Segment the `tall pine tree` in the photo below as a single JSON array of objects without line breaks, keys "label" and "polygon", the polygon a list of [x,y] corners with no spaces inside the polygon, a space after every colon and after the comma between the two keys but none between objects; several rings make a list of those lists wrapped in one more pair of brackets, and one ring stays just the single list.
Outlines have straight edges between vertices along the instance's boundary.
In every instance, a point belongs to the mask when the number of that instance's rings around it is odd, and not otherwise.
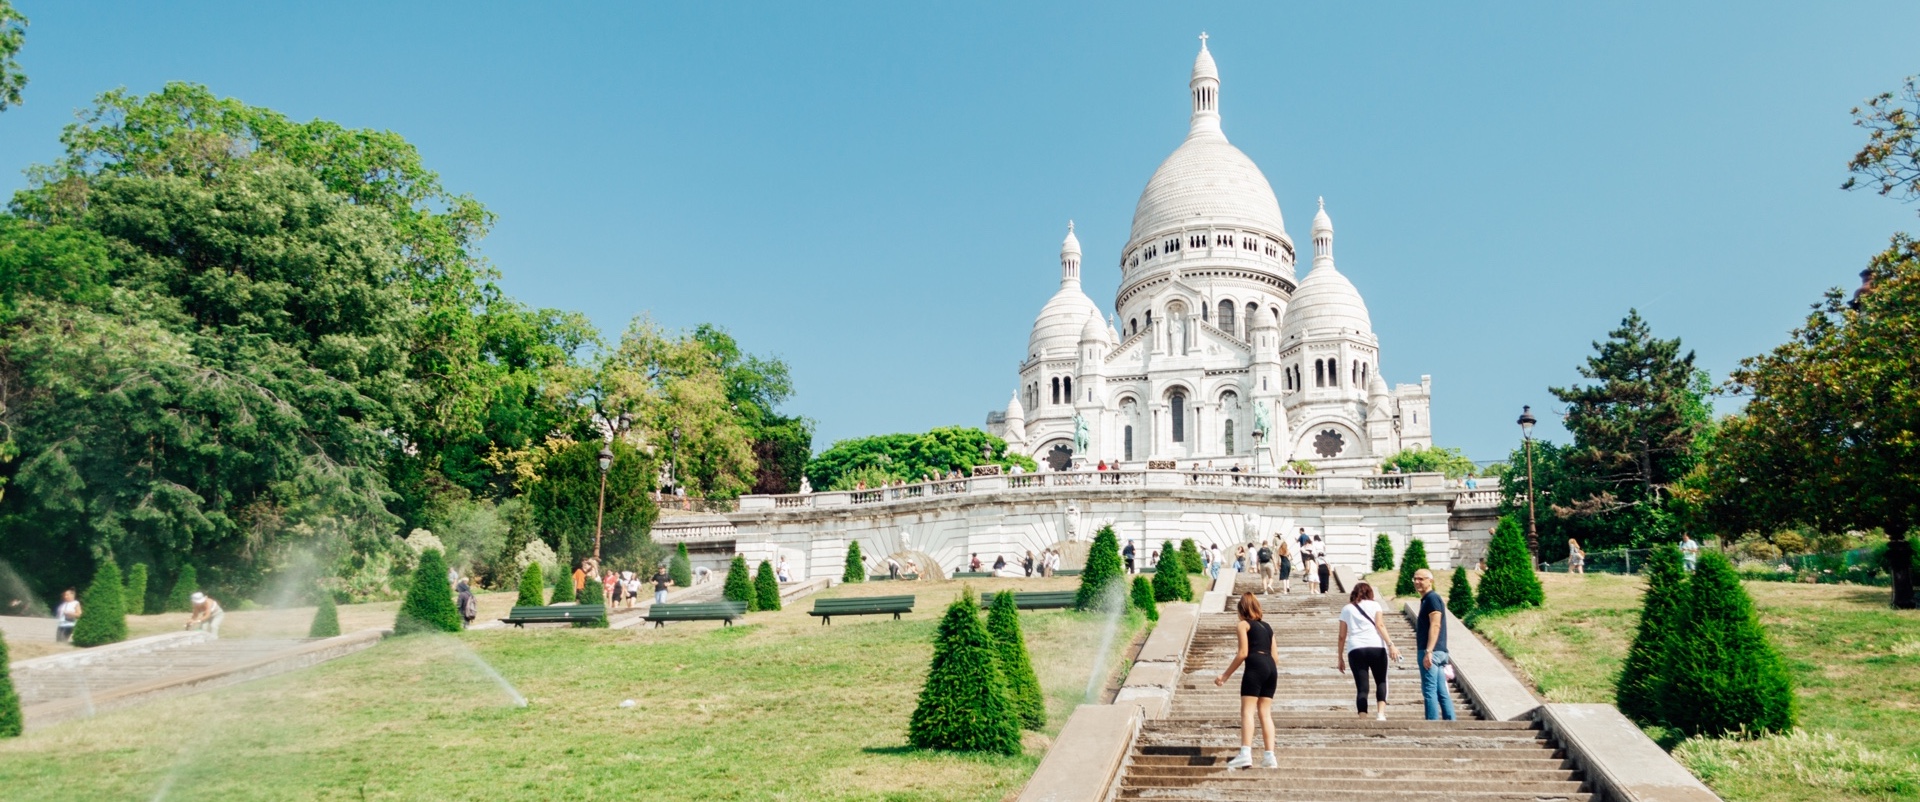
[{"label": "tall pine tree", "polygon": [[1412,597],[1416,592],[1413,582],[1414,573],[1423,569],[1430,569],[1423,541],[1418,538],[1411,538],[1402,554],[1395,592],[1397,596]]},{"label": "tall pine tree", "polygon": [[440,550],[430,548],[421,552],[408,592],[396,617],[394,628],[394,635],[404,635],[422,632],[459,632],[462,628],[462,620],[453,599],[453,592],[447,577],[448,570]]},{"label": "tall pine tree", "polygon": [[999,663],[1007,683],[1009,703],[1025,729],[1037,731],[1044,726],[1046,719],[1045,700],[1025,643],[1013,591],[1004,591],[996,595],[989,612],[987,627],[995,643],[999,657]]},{"label": "tall pine tree", "polygon": [[1489,545],[1487,557],[1487,570],[1482,576],[1476,598],[1475,615],[1480,616],[1528,606],[1538,607],[1544,604],[1544,591],[1532,567],[1532,563],[1518,520],[1510,516],[1503,516]]},{"label": "tall pine tree", "polygon": [[1447,596],[1447,607],[1456,617],[1464,619],[1472,613],[1475,606],[1474,595],[1466,567],[1462,566],[1454,568],[1452,580]]},{"label": "tall pine tree", "polygon": [[770,561],[764,560],[759,564],[754,580],[755,608],[764,611],[777,611],[782,609],[781,598],[776,572]]},{"label": "tall pine tree", "polygon": [[1668,644],[1677,624],[1675,617],[1684,604],[1687,590],[1682,554],[1673,544],[1663,544],[1655,549],[1648,560],[1645,575],[1647,583],[1636,633],[1625,659],[1616,686],[1616,703],[1623,714],[1644,725],[1661,724],[1659,696],[1667,668],[1665,663]]},{"label": "tall pine tree", "polygon": [[936,634],[930,669],[909,725],[909,742],[917,748],[974,751],[1012,755],[1020,753],[1019,721],[1012,708],[994,641],[980,621],[976,600],[970,588],[948,607]]},{"label": "tall pine tree", "polygon": [[860,546],[857,541],[848,541],[842,583],[857,583],[866,581],[866,572]]},{"label": "tall pine tree", "polygon": [[1157,621],[1159,617],[1157,601],[1155,591],[1151,582],[1146,576],[1136,575],[1132,579],[1130,598],[1132,606],[1143,611],[1148,619]]},{"label": "tall pine tree", "polygon": [[72,643],[77,646],[88,647],[118,642],[127,638],[122,579],[116,563],[109,557],[101,561],[93,580],[81,597],[82,614],[72,632]]},{"label": "tall pine tree", "polygon": [[747,611],[758,610],[758,598],[743,555],[736,554],[731,563],[723,584],[722,594],[724,599],[744,603]]},{"label": "tall pine tree", "polygon": [[1394,564],[1394,555],[1390,535],[1386,533],[1379,533],[1376,538],[1373,549],[1370,570],[1374,572],[1393,569]]},{"label": "tall pine tree", "polygon": [[544,580],[542,576],[542,570],[537,562],[528,564],[522,574],[518,588],[518,595],[515,606],[543,606]]},{"label": "tall pine tree", "polygon": [[[1097,531],[1088,553],[1076,599],[1076,610],[1108,610],[1111,604],[1126,605],[1125,588],[1115,588],[1116,583],[1123,581],[1123,567],[1118,549],[1117,537],[1111,525],[1104,525]],[[1179,568],[1179,562],[1172,562],[1167,566],[1171,570]]]},{"label": "tall pine tree", "polygon": [[1720,552],[1703,552],[1687,585],[1685,606],[1680,609],[1672,635],[1667,642],[1664,676],[1660,692],[1660,721],[1687,736],[1786,732],[1795,726],[1796,702],[1790,674],[1765,634],[1750,600],[1730,562]]},{"label": "tall pine tree", "polygon": [[570,572],[566,568],[566,563],[562,562],[554,581],[554,590],[547,605],[556,605],[566,603],[574,603],[576,599],[576,593]]}]

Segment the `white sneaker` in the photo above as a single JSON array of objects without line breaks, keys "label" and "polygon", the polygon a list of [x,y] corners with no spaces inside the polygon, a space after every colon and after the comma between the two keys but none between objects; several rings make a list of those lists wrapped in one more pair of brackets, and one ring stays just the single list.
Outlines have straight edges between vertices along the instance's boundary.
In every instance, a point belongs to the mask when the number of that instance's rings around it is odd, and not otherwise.
[{"label": "white sneaker", "polygon": [[1229,770],[1250,768],[1252,765],[1252,760],[1250,752],[1241,752],[1234,758],[1228,762],[1227,767]]},{"label": "white sneaker", "polygon": [[1273,752],[1269,751],[1264,753],[1262,767],[1269,769],[1278,769],[1277,759]]},{"label": "white sneaker", "polygon": [[1386,714],[1383,708],[1378,714],[1376,718],[1377,721],[1381,721],[1383,722],[1387,720]]}]

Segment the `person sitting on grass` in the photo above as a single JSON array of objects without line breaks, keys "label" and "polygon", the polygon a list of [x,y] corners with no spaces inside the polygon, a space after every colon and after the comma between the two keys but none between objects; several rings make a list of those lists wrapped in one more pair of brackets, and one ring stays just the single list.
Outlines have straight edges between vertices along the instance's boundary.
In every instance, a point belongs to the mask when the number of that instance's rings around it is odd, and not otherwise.
[{"label": "person sitting on grass", "polygon": [[202,592],[195,591],[191,596],[191,614],[185,628],[190,631],[197,626],[209,632],[217,639],[219,635],[219,628],[224,616],[224,611],[218,602]]}]

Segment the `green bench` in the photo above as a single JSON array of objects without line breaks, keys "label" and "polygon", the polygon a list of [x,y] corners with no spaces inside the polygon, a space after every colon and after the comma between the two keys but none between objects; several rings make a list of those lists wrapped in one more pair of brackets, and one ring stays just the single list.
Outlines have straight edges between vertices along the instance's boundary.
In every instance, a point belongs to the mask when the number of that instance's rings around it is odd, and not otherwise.
[{"label": "green bench", "polygon": [[977,572],[971,571],[964,571],[960,572],[955,572],[951,578],[958,579],[993,578],[999,575],[996,572],[988,571],[981,571]]},{"label": "green bench", "polygon": [[892,614],[895,620],[899,620],[901,613],[911,613],[916,599],[912,594],[889,596],[834,598],[817,599],[810,615],[821,617],[823,626],[830,624],[833,616],[880,614]]},{"label": "green bench", "polygon": [[[888,581],[895,578],[887,574],[870,574],[867,581]],[[918,575],[914,573],[904,573],[897,577],[901,580],[918,580]]]},{"label": "green bench", "polygon": [[1074,577],[1080,576],[1082,572],[1082,569],[1060,569],[1053,572],[1053,576]]},{"label": "green bench", "polygon": [[[1061,609],[1075,607],[1078,590],[1061,591],[1016,592],[1014,596],[1016,608],[1021,610],[1044,609]],[[990,608],[996,595],[990,593],[982,596],[979,601],[982,608]]]},{"label": "green bench", "polygon": [[509,616],[500,620],[505,623],[520,627],[530,623],[571,623],[586,620],[597,620],[606,618],[606,605],[566,605],[564,606],[516,606],[511,609]]},{"label": "green bench", "polygon": [[655,604],[651,606],[643,620],[654,623],[656,629],[668,622],[682,621],[719,620],[729,627],[734,619],[744,617],[747,604],[737,601],[717,601],[711,602],[668,604]]}]

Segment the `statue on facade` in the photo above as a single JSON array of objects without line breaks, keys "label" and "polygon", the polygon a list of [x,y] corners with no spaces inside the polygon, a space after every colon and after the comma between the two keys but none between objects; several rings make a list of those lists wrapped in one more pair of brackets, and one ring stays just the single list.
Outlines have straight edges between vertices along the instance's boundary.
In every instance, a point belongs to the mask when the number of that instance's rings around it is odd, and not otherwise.
[{"label": "statue on facade", "polygon": [[1247,543],[1255,543],[1260,541],[1258,522],[1258,517],[1252,513],[1242,513],[1243,525],[1243,541]]},{"label": "statue on facade", "polygon": [[1076,503],[1069,502],[1065,514],[1065,532],[1067,541],[1076,541],[1080,539],[1080,512]]},{"label": "statue on facade", "polygon": [[1076,454],[1085,455],[1089,448],[1089,438],[1087,422],[1081,414],[1076,413],[1073,420],[1074,426],[1074,449]]},{"label": "statue on facade", "polygon": [[1255,412],[1254,431],[1264,437],[1269,436],[1271,429],[1271,424],[1267,410],[1267,404],[1255,400],[1254,406]]},{"label": "statue on facade", "polygon": [[905,552],[911,550],[910,535],[910,530],[903,528],[899,536],[900,542],[900,551]]},{"label": "statue on facade", "polygon": [[803,474],[800,485],[799,493],[803,495],[811,494],[813,489],[808,478]]}]

